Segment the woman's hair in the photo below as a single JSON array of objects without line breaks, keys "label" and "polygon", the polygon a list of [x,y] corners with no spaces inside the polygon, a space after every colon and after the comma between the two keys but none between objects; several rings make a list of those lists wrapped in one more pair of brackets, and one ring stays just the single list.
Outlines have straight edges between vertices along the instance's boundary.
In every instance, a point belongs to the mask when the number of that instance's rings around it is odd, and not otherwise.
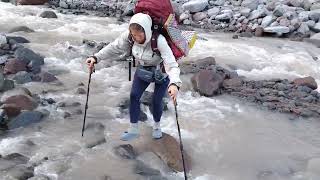
[{"label": "woman's hair", "polygon": [[130,23],[129,29],[141,32],[145,33],[143,32],[145,32],[143,27],[140,25],[136,23],[132,23],[131,25]]}]

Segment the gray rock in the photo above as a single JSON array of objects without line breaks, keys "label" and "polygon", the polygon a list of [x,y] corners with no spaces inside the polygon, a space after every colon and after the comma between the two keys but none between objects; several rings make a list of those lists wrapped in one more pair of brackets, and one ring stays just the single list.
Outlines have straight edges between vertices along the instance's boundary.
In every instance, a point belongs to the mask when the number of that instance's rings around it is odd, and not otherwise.
[{"label": "gray rock", "polygon": [[76,94],[86,94],[86,90],[83,88],[78,88],[76,92]]},{"label": "gray rock", "polygon": [[0,34],[0,46],[4,44],[7,44],[7,40],[6,36]]},{"label": "gray rock", "polygon": [[307,35],[310,30],[308,25],[306,25],[308,24],[304,22],[302,23],[301,24],[297,31],[300,33],[305,35],[306,33]]},{"label": "gray rock", "polygon": [[319,10],[314,10],[309,12],[309,18],[314,21],[316,22],[319,21],[320,17],[320,10],[318,9]]},{"label": "gray rock", "polygon": [[[12,45],[16,43],[30,43],[30,41],[23,37],[15,36],[7,36],[8,42]],[[14,40],[14,43],[12,43],[12,40]]]},{"label": "gray rock", "polygon": [[230,21],[230,20],[232,17],[233,16],[229,13],[224,13],[226,14],[221,14],[216,16],[215,19],[221,21]]},{"label": "gray rock", "polygon": [[153,169],[147,166],[142,162],[141,161],[137,161],[136,166],[135,164],[134,172],[137,174],[144,176],[156,176],[161,174],[159,170]]},{"label": "gray rock", "polygon": [[264,10],[265,9],[260,9],[256,10],[252,11],[252,12],[249,18],[247,19],[252,20],[259,18],[263,18],[266,14]]},{"label": "gray rock", "polygon": [[4,84],[2,88],[1,87],[0,91],[3,92],[13,89],[15,86],[14,87],[14,82],[15,81],[11,80],[6,79],[4,82]]},{"label": "gray rock", "polygon": [[250,8],[252,10],[258,9],[257,8],[259,4],[260,3],[256,0],[244,0],[243,2],[242,0],[241,6],[244,7]]},{"label": "gray rock", "polygon": [[104,133],[104,129],[105,129],[104,125],[100,123],[89,123],[86,127],[84,132],[84,136],[82,140],[84,144],[85,147],[90,148],[94,147],[101,144],[105,143],[106,141]]},{"label": "gray rock", "polygon": [[297,15],[297,13],[293,11],[288,11],[284,13],[283,17],[285,17],[289,20],[290,20],[294,19]]},{"label": "gray rock", "polygon": [[289,0],[289,4],[295,7],[303,7],[304,5],[304,0]]},{"label": "gray rock", "polygon": [[303,92],[309,93],[313,90],[312,89],[306,86],[298,86],[297,90]]},{"label": "gray rock", "polygon": [[305,11],[301,11],[303,12],[300,12],[298,16],[301,21],[305,22],[309,20],[309,13]]},{"label": "gray rock", "polygon": [[283,5],[278,5],[273,12],[273,15],[277,17],[279,17],[283,16],[286,11],[286,10]]},{"label": "gray rock", "polygon": [[114,150],[115,154],[125,159],[135,159],[137,155],[137,154],[134,150],[132,146],[129,144],[123,144],[125,145],[121,145],[114,148]]},{"label": "gray rock", "polygon": [[17,26],[19,27],[15,27],[10,30],[9,29],[9,33],[17,32],[21,31],[29,33],[34,32],[36,32],[28,27],[24,26]]},{"label": "gray rock", "polygon": [[316,33],[318,34],[314,34],[314,35],[309,38],[315,40],[320,40],[320,33]]},{"label": "gray rock", "polygon": [[198,12],[194,14],[193,17],[194,21],[200,21],[206,18],[207,16],[207,14],[203,12]]},{"label": "gray rock", "polygon": [[310,10],[316,10],[320,9],[320,2],[316,3],[314,3],[310,8]]},{"label": "gray rock", "polygon": [[193,85],[194,90],[198,91],[201,94],[205,96],[209,96],[209,97],[219,93],[221,87],[224,80],[224,79],[223,75],[222,75],[213,71],[207,70],[203,70],[193,76],[191,80]]},{"label": "gray rock", "polygon": [[193,0],[191,1],[190,1],[182,5],[182,8],[185,10],[187,10],[191,12],[192,13],[200,12],[201,11],[205,9],[208,5],[208,0]]},{"label": "gray rock", "polygon": [[284,18],[282,18],[279,23],[280,26],[284,26],[289,27],[291,23],[288,19]]},{"label": "gray rock", "polygon": [[319,33],[320,31],[320,22],[318,22],[318,24],[317,22],[313,28],[312,26],[312,29],[314,32]]},{"label": "gray rock", "polygon": [[41,112],[35,111],[26,111],[24,112],[23,112],[15,118],[8,123],[8,128],[11,129],[17,128],[20,127],[25,127],[31,124],[40,122],[41,121],[43,116]]},{"label": "gray rock", "polygon": [[39,15],[39,16],[43,18],[58,18],[56,14],[54,13],[56,12],[50,11],[45,11],[43,12]]},{"label": "gray rock", "polygon": [[294,27],[294,30],[298,29],[300,27],[301,23],[298,18],[294,18],[296,19],[291,20],[290,24]]},{"label": "gray rock", "polygon": [[27,48],[20,48],[15,51],[15,55],[17,59],[22,61],[26,63],[27,64],[31,63],[29,62],[34,62],[33,65],[34,66],[39,65],[43,65],[44,63],[44,58],[41,56],[37,54],[31,50]]},{"label": "gray rock", "polygon": [[253,11],[249,8],[243,8],[243,10],[242,8],[240,12],[241,14],[242,15],[246,17],[249,17],[250,16],[250,12]]},{"label": "gray rock", "polygon": [[33,168],[25,166],[26,165],[18,165],[14,167],[8,170],[7,169],[6,177],[10,179],[17,179],[22,180],[22,179],[24,180],[34,176],[33,172]]},{"label": "gray rock", "polygon": [[183,21],[189,18],[190,16],[190,14],[188,13],[182,13],[179,18],[180,21]]},{"label": "gray rock", "polygon": [[307,24],[309,28],[313,28],[316,24],[315,21],[311,20],[307,21],[306,24]]},{"label": "gray rock", "polygon": [[262,27],[265,28],[268,26],[274,21],[272,16],[270,15],[265,17],[264,17],[261,24]]},{"label": "gray rock", "polygon": [[69,8],[69,4],[68,6],[67,2],[63,1],[60,1],[59,4],[60,7],[67,9]]},{"label": "gray rock", "polygon": [[216,7],[209,9],[207,13],[209,17],[215,16],[219,14],[220,10],[220,8]]},{"label": "gray rock", "polygon": [[272,33],[276,33],[280,35],[287,33],[291,32],[289,31],[291,30],[287,27],[283,26],[273,26],[275,27],[270,27],[264,28],[264,32]]},{"label": "gray rock", "polygon": [[219,6],[223,6],[225,4],[225,0],[217,0],[213,2],[214,5]]},{"label": "gray rock", "polygon": [[24,84],[32,81],[32,74],[25,71],[21,71],[17,73],[16,73],[13,79],[18,84]]}]

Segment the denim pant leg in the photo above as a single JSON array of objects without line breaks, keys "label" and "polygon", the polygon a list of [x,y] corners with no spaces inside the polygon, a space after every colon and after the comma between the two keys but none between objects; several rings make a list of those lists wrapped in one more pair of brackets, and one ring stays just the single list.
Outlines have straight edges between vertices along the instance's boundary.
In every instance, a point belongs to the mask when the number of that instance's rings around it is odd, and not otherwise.
[{"label": "denim pant leg", "polygon": [[168,76],[162,84],[155,84],[155,86],[153,98],[153,118],[155,122],[159,122],[161,118],[163,111],[163,105],[162,101],[164,96],[167,91],[168,85],[170,81]]},{"label": "denim pant leg", "polygon": [[135,73],[134,78],[132,85],[130,96],[130,105],[129,109],[130,113],[130,122],[133,123],[137,123],[140,117],[140,99],[143,93],[150,83],[141,80]]}]

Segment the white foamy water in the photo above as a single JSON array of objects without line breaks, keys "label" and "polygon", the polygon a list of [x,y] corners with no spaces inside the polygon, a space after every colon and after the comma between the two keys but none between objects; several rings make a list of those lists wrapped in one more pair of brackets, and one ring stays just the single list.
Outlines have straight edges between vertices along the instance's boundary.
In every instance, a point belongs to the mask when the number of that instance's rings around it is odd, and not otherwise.
[{"label": "white foamy water", "polygon": [[[269,111],[265,111],[253,104],[245,103],[233,97],[224,95],[211,98],[201,97],[191,91],[187,86],[191,82],[186,81],[178,100],[178,112],[184,146],[186,151],[192,158],[192,170],[189,175],[192,180],[307,180],[320,178],[307,167],[311,159],[320,158],[320,119],[298,119],[290,120],[290,116]],[[141,179],[142,177],[133,173],[134,161],[124,160],[114,155],[111,149],[116,145],[121,143],[118,139],[121,134],[127,127],[128,115],[122,115],[117,107],[120,102],[129,98],[131,84],[128,80],[128,73],[125,63],[115,63],[106,69],[99,65],[96,72],[92,76],[87,123],[98,122],[105,125],[104,133],[107,142],[92,149],[85,149],[81,139],[82,115],[76,115],[68,119],[62,119],[63,109],[52,106],[44,107],[51,112],[50,117],[41,123],[25,128],[12,131],[0,139],[0,154],[5,155],[16,152],[30,157],[30,163],[39,163],[45,156],[49,159],[37,166],[34,171],[36,175],[44,174],[52,179],[100,179],[107,174],[116,180],[129,179]],[[79,16],[58,14],[58,19],[44,19],[37,17],[45,8],[41,6],[15,6],[0,2],[0,32],[6,33],[10,28],[20,25],[26,25],[37,32],[31,33],[24,33],[20,32],[11,34],[24,36],[33,43],[25,45],[46,56],[44,70],[58,69],[67,72],[57,76],[64,86],[47,85],[36,83],[31,83],[24,85],[34,93],[52,89],[59,90],[41,96],[47,98],[51,97],[58,101],[82,102],[82,111],[85,101],[85,95],[74,94],[80,82],[87,83],[88,75],[87,69],[83,62],[85,57],[92,54],[92,50],[82,45],[82,39],[88,39],[102,41],[109,41],[117,37],[121,32],[127,28],[127,24],[118,24],[115,19],[89,16]],[[293,78],[311,75],[320,83],[320,61],[313,60],[312,56],[320,58],[320,53],[319,49],[309,44],[301,42],[293,42],[281,39],[257,38],[248,38],[232,39],[231,34],[211,34],[201,33],[208,41],[198,41],[187,60],[191,60],[209,56],[214,56],[219,65],[236,67],[238,73],[251,79]],[[165,112],[162,119],[162,126],[164,131],[178,139],[173,104],[169,102],[169,111]],[[141,156],[142,161],[151,162],[152,166],[160,170],[169,180],[183,179],[183,173],[174,173],[161,165],[161,161],[148,156]],[[143,124],[152,125],[152,116],[147,107],[142,107],[147,113],[149,120]],[[34,142],[35,146],[28,146],[28,141]]]}]

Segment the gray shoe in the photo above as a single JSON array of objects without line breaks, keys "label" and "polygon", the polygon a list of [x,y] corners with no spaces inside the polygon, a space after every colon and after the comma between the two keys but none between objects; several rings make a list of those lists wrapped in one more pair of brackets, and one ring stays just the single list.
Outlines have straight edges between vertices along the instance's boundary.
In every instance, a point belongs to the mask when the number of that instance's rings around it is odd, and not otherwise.
[{"label": "gray shoe", "polygon": [[158,139],[162,138],[162,133],[161,128],[156,128],[158,129],[153,129],[152,133],[152,137],[155,139]]}]

